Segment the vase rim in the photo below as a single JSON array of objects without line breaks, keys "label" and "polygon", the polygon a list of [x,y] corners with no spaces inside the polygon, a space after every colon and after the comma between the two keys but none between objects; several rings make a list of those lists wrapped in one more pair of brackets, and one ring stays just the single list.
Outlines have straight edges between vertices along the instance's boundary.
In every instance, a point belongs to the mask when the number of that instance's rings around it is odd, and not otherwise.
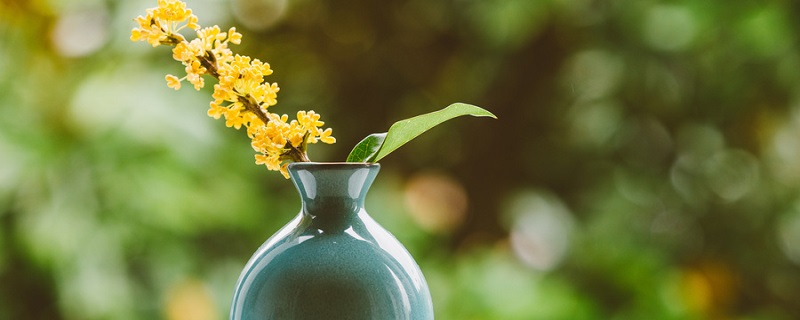
[{"label": "vase rim", "polygon": [[288,165],[288,169],[297,168],[322,167],[332,169],[340,168],[344,169],[361,168],[380,167],[379,163],[348,162],[293,162]]}]

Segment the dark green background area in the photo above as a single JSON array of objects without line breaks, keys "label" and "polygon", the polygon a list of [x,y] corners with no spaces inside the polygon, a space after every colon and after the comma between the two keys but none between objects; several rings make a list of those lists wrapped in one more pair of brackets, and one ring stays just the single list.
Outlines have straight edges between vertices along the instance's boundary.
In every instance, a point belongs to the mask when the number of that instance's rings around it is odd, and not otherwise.
[{"label": "dark green background area", "polygon": [[[800,22],[800,3],[793,1],[391,0],[377,1],[248,0],[188,1],[203,25],[235,26],[245,36],[235,51],[270,63],[275,73],[266,79],[282,87],[273,111],[293,115],[298,110],[316,110],[337,137],[337,145],[311,145],[309,154],[314,161],[341,161],[365,135],[386,131],[393,122],[459,102],[478,105],[498,115],[498,120],[466,117],[448,121],[381,160],[382,170],[367,199],[368,211],[410,249],[429,281],[437,319],[794,319],[800,312]],[[299,211],[299,198],[288,180],[255,164],[247,136],[206,116],[213,81],[198,93],[188,86],[177,92],[166,87],[164,75],[184,72],[167,48],[128,41],[134,18],[157,1],[4,1],[0,1],[0,319],[214,319],[226,317],[236,278],[253,250]]]}]

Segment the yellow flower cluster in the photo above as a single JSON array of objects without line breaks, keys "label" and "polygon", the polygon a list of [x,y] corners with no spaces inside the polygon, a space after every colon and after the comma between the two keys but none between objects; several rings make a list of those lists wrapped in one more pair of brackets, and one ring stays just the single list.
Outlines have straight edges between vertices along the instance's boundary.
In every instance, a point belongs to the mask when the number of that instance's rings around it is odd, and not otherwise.
[{"label": "yellow flower cluster", "polygon": [[[248,133],[252,139],[252,146],[254,150],[259,150],[261,154],[256,155],[256,163],[266,165],[269,170],[280,170],[286,176],[285,166],[281,165],[287,147],[301,149],[306,144],[312,144],[320,141],[331,144],[335,142],[335,138],[331,137],[332,130],[328,128],[324,130],[320,128],[325,123],[320,120],[320,115],[312,111],[298,111],[297,119],[287,123],[288,115],[279,116],[273,113],[269,114],[270,120],[266,126],[248,127]],[[305,156],[304,150],[300,150],[303,156]],[[309,161],[306,158],[299,161]]]},{"label": "yellow flower cluster", "polygon": [[[252,141],[251,146],[258,152],[255,163],[266,165],[269,170],[279,170],[287,178],[286,165],[291,161],[309,161],[306,154],[306,146],[319,141],[330,144],[335,143],[335,138],[331,136],[331,128],[321,129],[324,123],[314,111],[299,111],[296,119],[289,122],[288,116],[267,112],[268,108],[277,104],[278,84],[265,82],[263,78],[273,73],[269,64],[233,53],[228,47],[228,43],[237,44],[241,43],[242,35],[233,28],[224,33],[218,26],[201,28],[195,15],[180,0],[158,0],[158,6],[147,10],[147,15],[135,18],[140,27],[132,29],[131,41],[147,41],[154,47],[161,45],[173,45],[173,58],[184,65],[186,76],[181,78],[168,74],[165,78],[169,87],[178,90],[185,79],[198,91],[205,85],[202,75],[209,75],[217,79],[218,83],[214,85],[213,99],[207,114],[217,119],[224,116],[227,126],[240,129],[243,125]],[[178,32],[187,27],[195,30],[197,37],[189,42]]]},{"label": "yellow flower cluster", "polygon": [[191,9],[186,9],[186,4],[180,1],[168,0],[158,0],[158,7],[147,9],[147,16],[137,16],[136,21],[140,27],[132,30],[131,40],[136,41],[146,41],[155,47],[161,44],[176,44],[169,40],[170,35],[175,36],[183,28],[188,27],[194,30],[199,29],[198,18],[192,14]]}]

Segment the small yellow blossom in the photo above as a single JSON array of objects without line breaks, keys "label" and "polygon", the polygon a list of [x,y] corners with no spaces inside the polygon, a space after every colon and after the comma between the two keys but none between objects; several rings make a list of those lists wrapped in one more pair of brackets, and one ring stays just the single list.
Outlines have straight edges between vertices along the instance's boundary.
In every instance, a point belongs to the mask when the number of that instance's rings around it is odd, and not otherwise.
[{"label": "small yellow blossom", "polygon": [[180,89],[181,85],[181,79],[173,75],[169,74],[168,73],[165,77],[165,78],[168,84],[168,87],[172,88],[176,90]]},{"label": "small yellow blossom", "polygon": [[332,144],[336,142],[335,138],[331,136],[332,132],[332,128],[327,128],[327,129],[323,131],[320,135],[319,139],[324,143],[328,144]]},{"label": "small yellow blossom", "polygon": [[222,116],[227,109],[227,108],[219,106],[219,105],[211,101],[210,106],[210,107],[208,111],[208,115],[213,118],[218,119]]},{"label": "small yellow blossom", "polygon": [[231,27],[228,32],[228,38],[231,43],[236,44],[240,44],[242,37],[242,35],[236,31],[235,27]]},{"label": "small yellow blossom", "polygon": [[[324,122],[320,120],[321,116],[313,111],[301,111],[297,113],[297,119],[290,121],[287,115],[278,115],[267,110],[277,104],[278,84],[263,81],[274,72],[268,63],[233,53],[227,44],[240,44],[243,36],[233,27],[224,33],[219,26],[201,27],[196,17],[183,1],[176,0],[158,0],[158,6],[147,10],[147,15],[135,18],[138,27],[131,30],[131,41],[146,41],[154,47],[161,45],[173,45],[172,57],[183,64],[186,76],[180,78],[171,74],[165,77],[168,87],[178,90],[183,80],[187,80],[197,91],[204,87],[204,74],[217,79],[207,114],[216,119],[224,117],[226,126],[238,129],[245,127],[253,149],[257,152],[255,159],[256,164],[263,164],[270,170],[279,171],[288,179],[287,164],[292,161],[308,161],[306,154],[307,145],[321,141],[330,145],[336,141],[330,128],[322,129]],[[188,41],[178,32],[184,28],[195,30],[196,38]]]}]

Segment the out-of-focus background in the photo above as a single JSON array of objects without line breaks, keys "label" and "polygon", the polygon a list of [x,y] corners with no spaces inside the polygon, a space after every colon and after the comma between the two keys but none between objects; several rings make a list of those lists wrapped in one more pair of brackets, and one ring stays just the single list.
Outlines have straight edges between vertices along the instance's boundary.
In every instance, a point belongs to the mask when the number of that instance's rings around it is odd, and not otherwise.
[{"label": "out-of-focus background", "polygon": [[[378,1],[250,0],[188,0],[203,25],[236,26],[245,39],[233,50],[269,62],[276,73],[267,79],[282,86],[275,112],[318,111],[334,130],[338,144],[313,146],[310,157],[318,161],[342,161],[355,143],[368,134],[386,130],[394,121],[440,108],[457,101],[476,104],[494,112],[500,120],[461,118],[438,127],[386,158],[368,198],[368,211],[404,243],[420,264],[430,285],[437,319],[796,319],[800,313],[800,12],[800,1],[388,0]],[[48,0],[0,1],[0,319],[218,319],[226,317],[235,281],[252,251],[300,210],[292,183],[256,164],[246,135],[206,116],[211,88],[173,90],[166,87],[163,75],[183,72],[167,48],[128,41],[134,18],[157,1]]]}]

